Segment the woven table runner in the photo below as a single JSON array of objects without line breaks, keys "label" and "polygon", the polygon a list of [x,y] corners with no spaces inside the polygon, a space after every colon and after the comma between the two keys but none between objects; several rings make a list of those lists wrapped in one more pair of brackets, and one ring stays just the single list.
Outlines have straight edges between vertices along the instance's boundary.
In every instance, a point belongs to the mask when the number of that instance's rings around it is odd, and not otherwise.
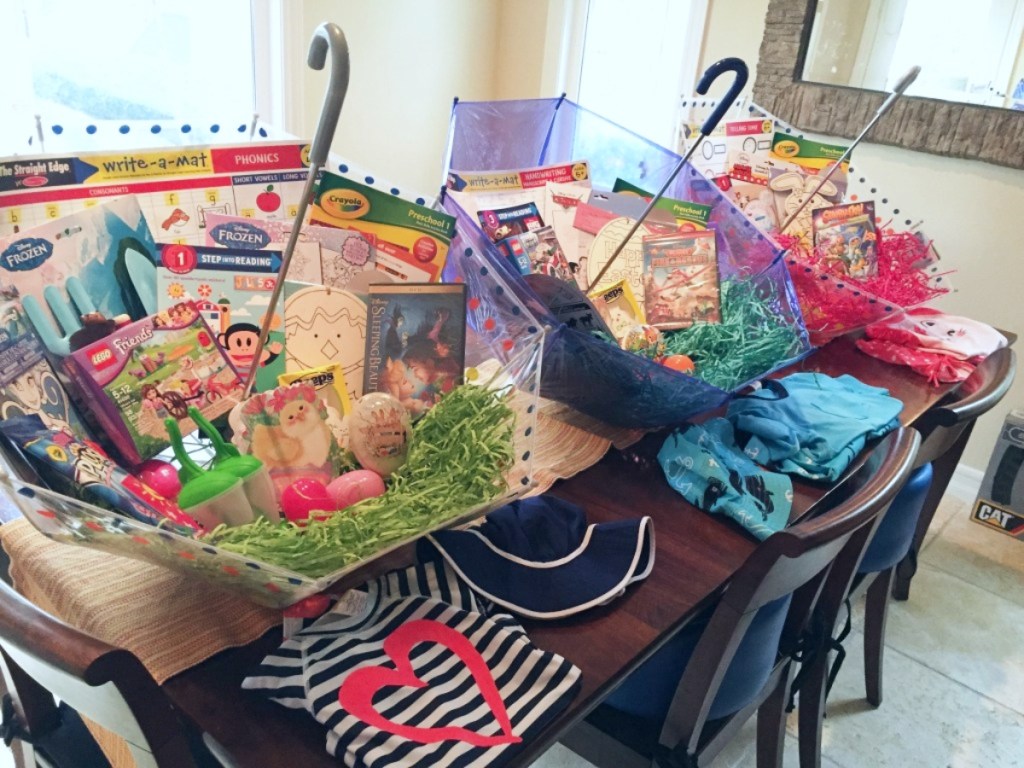
[{"label": "woven table runner", "polygon": [[136,655],[158,683],[197,664],[224,649],[252,642],[281,620],[279,611],[258,605],[204,582],[149,564],[82,547],[53,542],[35,530],[28,521],[23,519],[0,525],[0,539],[11,560],[11,577],[16,589],[33,602],[65,622],[109,644],[129,650]]}]

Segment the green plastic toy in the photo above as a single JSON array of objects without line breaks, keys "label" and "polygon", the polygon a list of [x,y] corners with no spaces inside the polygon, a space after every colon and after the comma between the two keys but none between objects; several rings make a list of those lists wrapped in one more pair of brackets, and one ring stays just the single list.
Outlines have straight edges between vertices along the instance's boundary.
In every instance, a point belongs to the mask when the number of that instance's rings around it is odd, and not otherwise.
[{"label": "green plastic toy", "polygon": [[165,424],[174,454],[181,465],[178,473],[182,486],[178,499],[179,506],[205,528],[211,530],[222,524],[233,526],[253,522],[254,512],[245,493],[242,480],[230,473],[219,469],[204,470],[185,452],[179,426],[175,419],[167,418]]},{"label": "green plastic toy", "polygon": [[194,407],[190,407],[187,412],[204,434],[210,439],[215,451],[212,469],[226,472],[242,481],[245,493],[255,515],[266,517],[270,522],[279,522],[280,518],[275,487],[269,473],[261,460],[254,456],[241,454],[237,447],[225,441],[217,429]]}]

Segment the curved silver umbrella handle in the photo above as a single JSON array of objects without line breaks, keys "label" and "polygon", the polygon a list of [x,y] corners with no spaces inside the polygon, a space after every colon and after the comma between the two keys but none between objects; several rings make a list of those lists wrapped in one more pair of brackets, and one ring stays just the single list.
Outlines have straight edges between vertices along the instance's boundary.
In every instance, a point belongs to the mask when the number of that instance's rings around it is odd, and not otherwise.
[{"label": "curved silver umbrella handle", "polygon": [[323,23],[315,31],[310,44],[307,61],[310,68],[320,70],[324,68],[329,52],[331,59],[330,78],[314,139],[310,151],[310,165],[323,166],[326,162],[348,87],[350,70],[348,45],[343,32],[336,23]]},{"label": "curved silver umbrella handle", "polygon": [[248,398],[253,389],[263,350],[267,341],[308,205],[313,193],[319,171],[326,163],[348,86],[350,68],[347,42],[341,28],[333,23],[323,23],[315,30],[308,53],[307,62],[312,69],[319,70],[324,68],[329,52],[331,57],[331,73],[315,136],[310,150],[308,175],[287,243],[282,254],[282,261],[277,281],[271,295],[254,353],[253,362],[243,387],[243,398]]}]

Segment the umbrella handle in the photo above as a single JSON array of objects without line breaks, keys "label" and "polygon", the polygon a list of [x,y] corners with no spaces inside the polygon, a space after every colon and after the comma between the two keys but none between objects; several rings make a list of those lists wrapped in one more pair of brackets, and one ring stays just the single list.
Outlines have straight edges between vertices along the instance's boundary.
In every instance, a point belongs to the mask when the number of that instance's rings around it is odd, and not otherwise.
[{"label": "umbrella handle", "polygon": [[720,60],[709,67],[704,73],[696,88],[698,94],[705,95],[713,82],[726,72],[731,72],[735,73],[735,79],[716,107],[702,125],[700,132],[703,136],[707,136],[713,131],[745,86],[749,77],[749,71],[747,65],[739,58],[731,57]]},{"label": "umbrella handle", "polygon": [[315,70],[322,70],[326,63],[328,51],[331,56],[331,69],[330,78],[316,132],[309,155],[310,166],[323,166],[326,162],[348,86],[350,69],[348,45],[343,32],[337,24],[325,22],[316,29],[309,48],[307,60],[308,66]]}]

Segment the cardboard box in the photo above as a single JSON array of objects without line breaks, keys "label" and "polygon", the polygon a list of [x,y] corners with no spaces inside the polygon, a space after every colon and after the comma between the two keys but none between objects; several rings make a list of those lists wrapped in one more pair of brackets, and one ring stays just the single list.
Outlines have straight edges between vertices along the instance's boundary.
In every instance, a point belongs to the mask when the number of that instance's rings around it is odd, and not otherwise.
[{"label": "cardboard box", "polygon": [[187,407],[195,405],[207,419],[212,420],[226,413],[240,401],[243,385],[237,372],[216,342],[216,338],[193,302],[186,302],[119,329],[113,334],[72,353],[64,360],[68,374],[84,394],[98,420],[129,464],[135,464],[154,456],[171,445],[164,422],[167,417],[176,418],[184,435],[198,428],[187,415]]},{"label": "cardboard box", "polygon": [[972,511],[971,519],[980,524],[1024,541],[1024,409],[1012,410],[1006,418],[990,460]]}]

